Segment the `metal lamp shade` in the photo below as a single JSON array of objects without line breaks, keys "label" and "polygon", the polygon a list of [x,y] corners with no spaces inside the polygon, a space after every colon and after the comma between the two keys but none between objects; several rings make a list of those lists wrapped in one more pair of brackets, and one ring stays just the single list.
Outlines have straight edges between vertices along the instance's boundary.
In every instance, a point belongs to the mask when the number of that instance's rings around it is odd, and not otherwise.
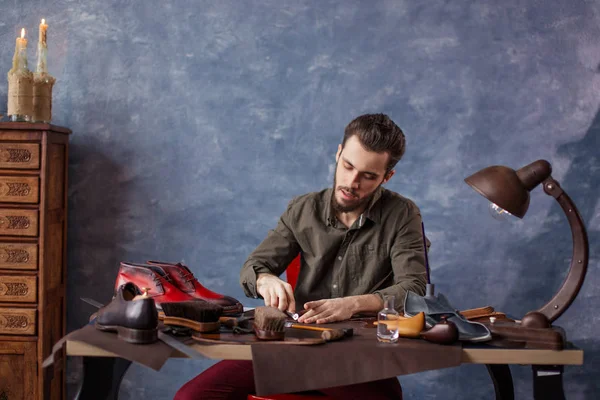
[{"label": "metal lamp shade", "polygon": [[511,214],[519,218],[523,218],[527,211],[529,206],[530,198],[529,192],[524,186],[515,170],[504,166],[492,166],[483,169],[466,178],[465,182],[475,190],[490,201]]}]

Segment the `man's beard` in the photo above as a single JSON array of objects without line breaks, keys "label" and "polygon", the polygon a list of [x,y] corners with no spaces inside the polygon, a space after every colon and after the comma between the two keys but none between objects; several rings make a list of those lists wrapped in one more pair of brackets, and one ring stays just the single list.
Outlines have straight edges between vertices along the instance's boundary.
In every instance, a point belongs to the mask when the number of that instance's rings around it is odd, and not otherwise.
[{"label": "man's beard", "polygon": [[[331,199],[331,204],[334,210],[338,212],[348,213],[360,208],[368,204],[374,196],[376,191],[381,185],[381,184],[376,187],[370,194],[359,200],[355,202],[351,203],[347,205],[340,204],[337,200],[336,195],[337,191],[341,189],[354,196],[358,195],[350,187],[341,186],[337,187],[336,174],[335,172],[334,175],[333,191]],[[337,172],[337,162],[335,171]]]}]

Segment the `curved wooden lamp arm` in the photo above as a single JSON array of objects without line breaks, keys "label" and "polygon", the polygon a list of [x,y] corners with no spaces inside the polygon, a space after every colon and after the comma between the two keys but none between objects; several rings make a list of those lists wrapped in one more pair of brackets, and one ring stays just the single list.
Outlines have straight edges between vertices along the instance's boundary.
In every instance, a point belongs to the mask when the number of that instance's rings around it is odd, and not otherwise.
[{"label": "curved wooden lamp arm", "polygon": [[561,287],[551,300],[537,311],[545,316],[548,320],[551,323],[561,316],[571,304],[577,296],[584,281],[587,270],[589,254],[589,245],[586,230],[582,219],[575,205],[568,195],[563,191],[558,182],[551,177],[543,181],[544,192],[556,199],[567,217],[572,232],[573,248],[572,258],[569,271]]}]

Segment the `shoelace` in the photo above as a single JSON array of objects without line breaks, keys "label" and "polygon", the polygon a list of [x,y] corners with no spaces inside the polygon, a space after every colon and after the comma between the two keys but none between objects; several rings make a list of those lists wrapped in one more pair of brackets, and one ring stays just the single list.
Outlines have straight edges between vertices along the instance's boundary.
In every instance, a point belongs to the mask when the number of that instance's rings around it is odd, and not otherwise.
[{"label": "shoelace", "polygon": [[190,282],[196,280],[196,279],[192,272],[188,272],[184,273],[182,271],[181,275],[183,280],[184,279],[186,282]]}]

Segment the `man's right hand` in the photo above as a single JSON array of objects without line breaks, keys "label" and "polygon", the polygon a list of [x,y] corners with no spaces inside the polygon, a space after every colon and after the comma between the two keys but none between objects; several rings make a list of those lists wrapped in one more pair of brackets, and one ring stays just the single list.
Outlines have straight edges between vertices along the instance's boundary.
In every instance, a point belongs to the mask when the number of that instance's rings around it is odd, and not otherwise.
[{"label": "man's right hand", "polygon": [[296,306],[292,288],[290,284],[280,279],[275,275],[264,273],[259,273],[257,279],[257,291],[264,299],[265,305],[275,307],[282,311],[287,310],[291,312],[296,312]]}]

